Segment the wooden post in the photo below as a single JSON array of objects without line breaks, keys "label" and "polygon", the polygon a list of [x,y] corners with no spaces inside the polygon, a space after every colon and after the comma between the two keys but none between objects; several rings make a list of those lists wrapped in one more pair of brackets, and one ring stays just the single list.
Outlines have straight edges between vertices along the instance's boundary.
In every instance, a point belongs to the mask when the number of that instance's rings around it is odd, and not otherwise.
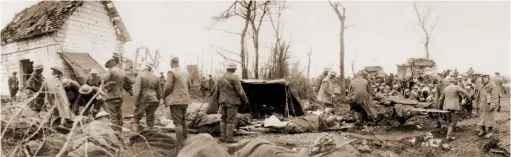
[{"label": "wooden post", "polygon": [[139,51],[141,48],[137,48],[135,54],[135,58],[133,67],[132,72],[135,73],[136,73],[137,63],[138,59]]}]

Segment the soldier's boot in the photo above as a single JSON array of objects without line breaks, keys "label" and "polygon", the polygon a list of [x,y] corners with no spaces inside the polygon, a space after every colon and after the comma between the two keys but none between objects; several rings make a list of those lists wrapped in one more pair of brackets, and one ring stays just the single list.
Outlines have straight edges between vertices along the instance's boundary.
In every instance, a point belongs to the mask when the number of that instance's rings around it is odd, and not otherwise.
[{"label": "soldier's boot", "polygon": [[[181,127],[183,127],[183,140],[186,140],[188,136],[187,137],[188,133],[187,128],[188,130],[187,126],[189,125],[185,124]],[[185,121],[184,119],[183,121]]]},{"label": "soldier's boot", "polygon": [[225,142],[226,140],[226,123],[224,122],[220,122],[220,142]]},{"label": "soldier's boot", "polygon": [[492,137],[493,134],[492,131],[493,128],[492,127],[488,127],[488,129],[487,134],[483,137],[487,139]]},{"label": "soldier's boot", "polygon": [[455,140],[456,138],[452,136],[453,128],[454,127],[450,126],[448,128],[446,139],[449,140]]},{"label": "soldier's boot", "polygon": [[179,151],[183,146],[184,136],[183,138],[184,134],[183,136],[184,132],[182,131],[184,131],[182,126],[176,125],[175,128],[176,139],[177,145],[176,150],[177,148],[177,152],[179,152]]},{"label": "soldier's boot", "polygon": [[132,131],[135,133],[139,133],[140,131],[140,127],[138,123],[132,123],[131,126]]},{"label": "soldier's boot", "polygon": [[498,105],[497,112],[500,112],[501,110],[501,105]]},{"label": "soldier's boot", "polygon": [[227,124],[226,127],[226,138],[225,142],[228,143],[237,143],[238,141],[234,139],[234,131],[235,125],[233,124]]},{"label": "soldier's boot", "polygon": [[481,126],[481,127],[478,134],[476,134],[480,137],[486,134],[486,131],[484,126]]},{"label": "soldier's boot", "polygon": [[152,121],[146,121],[147,129],[148,130],[154,130],[154,120]]}]

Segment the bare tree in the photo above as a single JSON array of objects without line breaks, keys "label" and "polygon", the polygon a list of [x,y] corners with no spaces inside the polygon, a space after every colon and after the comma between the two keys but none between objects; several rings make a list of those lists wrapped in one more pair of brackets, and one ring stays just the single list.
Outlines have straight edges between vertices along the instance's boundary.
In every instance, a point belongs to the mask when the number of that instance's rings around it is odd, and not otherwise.
[{"label": "bare tree", "polygon": [[422,41],[423,44],[426,52],[426,58],[429,59],[430,57],[430,55],[429,46],[432,40],[432,35],[438,21],[438,15],[435,22],[429,25],[427,24],[428,22],[428,20],[433,9],[431,5],[426,5],[423,9],[423,14],[421,15],[418,10],[417,5],[417,3],[414,3],[414,8],[418,22],[420,28],[424,34],[424,38]]},{"label": "bare tree", "polygon": [[276,5],[272,9],[268,10],[269,14],[270,22],[272,26],[276,40],[274,46],[272,46],[272,51],[271,53],[268,73],[268,78],[273,79],[284,78],[288,73],[288,68],[289,50],[290,44],[282,41],[283,28],[280,22],[283,10],[286,8],[286,1],[279,1],[281,2],[274,4]]},{"label": "bare tree", "polygon": [[[339,1],[335,2],[329,0],[329,3],[332,8],[335,12],[340,22],[340,68],[340,75],[341,89],[344,89],[345,85],[344,81],[345,77],[344,70],[344,57],[345,53],[344,40],[344,32],[347,27],[345,25],[345,21],[346,17],[345,8]],[[341,92],[342,97],[343,96],[345,95],[344,92]]]},{"label": "bare tree", "polygon": [[267,0],[269,1],[258,1],[252,2],[255,4],[253,5],[252,6],[252,15],[249,19],[251,26],[253,34],[252,37],[255,54],[254,75],[257,80],[259,77],[258,70],[259,72],[259,34],[261,26],[263,22],[264,17],[266,16],[269,9],[269,5],[271,4],[271,1]]},{"label": "bare tree", "polygon": [[[253,11],[252,9],[255,2],[251,0],[250,1],[240,0],[236,0],[230,7],[223,12],[218,16],[212,18],[217,22],[221,22],[219,21],[227,20],[235,16],[242,17],[245,21],[245,22],[240,35],[240,55],[241,61],[239,62],[241,65],[242,72],[242,76],[243,80],[248,78],[246,59],[247,54],[246,53],[246,47],[245,40],[247,33],[250,21],[251,15]],[[222,57],[226,58],[225,56]]]}]

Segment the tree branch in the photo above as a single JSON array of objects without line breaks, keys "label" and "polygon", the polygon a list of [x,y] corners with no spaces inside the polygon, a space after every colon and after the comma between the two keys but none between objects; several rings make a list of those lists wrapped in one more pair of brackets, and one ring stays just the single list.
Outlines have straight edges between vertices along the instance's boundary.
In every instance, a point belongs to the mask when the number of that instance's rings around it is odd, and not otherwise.
[{"label": "tree branch", "polygon": [[230,50],[223,48],[223,47],[211,44],[210,46],[213,47],[219,48],[221,50],[225,52],[229,52],[230,53],[241,57],[242,56],[238,53],[236,53]]},{"label": "tree branch", "polygon": [[241,64],[241,62],[237,60],[232,59],[227,57],[221,53],[217,51],[216,53],[218,54],[226,60],[227,60],[239,63]]}]

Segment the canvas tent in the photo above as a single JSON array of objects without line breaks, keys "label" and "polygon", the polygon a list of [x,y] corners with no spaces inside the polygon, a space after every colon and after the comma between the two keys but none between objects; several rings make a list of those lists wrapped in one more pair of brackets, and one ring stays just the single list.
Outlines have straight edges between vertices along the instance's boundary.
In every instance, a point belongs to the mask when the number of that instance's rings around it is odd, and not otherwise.
[{"label": "canvas tent", "polygon": [[[91,69],[96,69],[99,76],[103,76],[106,72],[106,70],[87,53],[79,53],[63,52],[61,54],[64,59],[70,67],[64,68],[65,69],[71,69],[73,72],[65,72],[70,78],[77,81],[81,85],[83,85],[90,75],[89,73]],[[123,107],[122,105],[123,116],[126,117],[131,116],[133,113],[134,100],[127,92],[123,90]]]},{"label": "canvas tent", "polygon": [[285,80],[282,79],[278,80],[242,80],[241,83],[244,90],[250,102],[250,106],[243,106],[239,108],[239,113],[249,113],[256,114],[257,111],[262,108],[263,105],[270,106],[274,108],[274,112],[279,113],[285,116],[291,115],[292,116],[297,116],[304,115],[304,111],[305,107],[303,107],[294,91],[293,91],[291,86]]}]

